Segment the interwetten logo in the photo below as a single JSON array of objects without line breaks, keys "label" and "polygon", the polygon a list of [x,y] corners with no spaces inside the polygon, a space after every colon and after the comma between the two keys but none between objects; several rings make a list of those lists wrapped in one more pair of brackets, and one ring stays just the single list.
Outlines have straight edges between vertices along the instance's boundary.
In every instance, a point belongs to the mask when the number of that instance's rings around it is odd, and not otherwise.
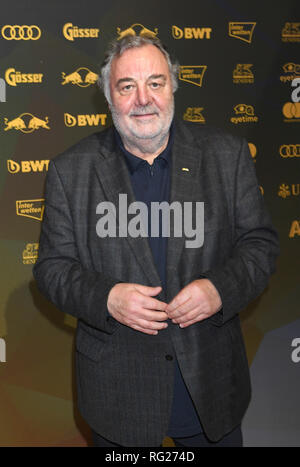
[{"label": "interwetten logo", "polygon": [[62,76],[63,80],[61,84],[63,85],[70,84],[77,85],[84,88],[96,83],[99,76],[99,75],[93,72],[87,68],[85,67],[80,67],[75,71],[67,75],[65,74],[67,73],[62,72]]},{"label": "interwetten logo", "polygon": [[256,22],[229,22],[229,36],[235,38],[239,39],[248,43],[251,43],[252,41],[253,32],[256,25]]},{"label": "interwetten logo", "polygon": [[87,126],[97,126],[101,125],[103,126],[106,124],[107,114],[92,114],[80,115],[74,116],[68,113],[64,113],[64,120],[65,126],[69,127],[80,126],[80,127]]},{"label": "interwetten logo", "polygon": [[30,218],[37,220],[42,221],[43,217],[44,209],[44,199],[37,199],[33,200],[20,200],[16,201],[16,213],[18,216],[22,216]]},{"label": "interwetten logo", "polygon": [[300,22],[286,22],[282,30],[282,41],[285,42],[300,42]]},{"label": "interwetten logo", "polygon": [[250,105],[243,104],[239,104],[234,107],[235,114],[237,115],[241,114],[241,116],[236,117],[232,117],[231,116],[230,121],[235,124],[244,123],[256,123],[258,122],[258,118],[254,113],[254,107]]},{"label": "interwetten logo", "polygon": [[210,39],[211,37],[212,28],[208,27],[185,27],[182,29],[177,26],[173,25],[172,28],[172,35],[174,39]]},{"label": "interwetten logo", "polygon": [[2,338],[0,338],[0,361],[1,363],[5,363],[6,361],[6,343],[4,339]]},{"label": "interwetten logo", "polygon": [[48,169],[49,164],[49,160],[34,160],[36,161],[30,160],[17,162],[12,160],[7,160],[7,168],[9,173],[14,174],[21,172],[22,173],[40,172],[47,171]]},{"label": "interwetten logo", "polygon": [[6,70],[5,75],[5,79],[8,85],[13,86],[17,86],[18,84],[29,83],[42,83],[43,75],[42,73],[21,73],[20,71],[16,71],[14,68],[10,68]]},{"label": "interwetten logo", "polygon": [[200,66],[180,66],[179,75],[179,79],[186,82],[196,85],[200,87],[202,86],[203,77],[205,72],[207,68],[208,67],[204,65]]},{"label": "interwetten logo", "polygon": [[202,116],[202,111],[205,109],[202,107],[188,107],[185,112],[183,116],[183,120],[188,121],[200,123],[205,123],[205,119],[203,115]]},{"label": "interwetten logo", "polygon": [[122,31],[120,27],[117,27],[118,39],[119,40],[126,36],[130,35],[132,36],[153,37],[157,36],[158,32],[158,30],[156,27],[153,31],[145,27],[141,24],[137,23],[135,23],[128,28]]},{"label": "interwetten logo", "polygon": [[278,196],[284,199],[285,199],[291,196],[299,196],[300,192],[300,184],[294,184],[288,185],[284,183],[283,183],[279,186],[278,195]]},{"label": "interwetten logo", "polygon": [[41,35],[41,30],[38,26],[34,25],[29,25],[31,26],[25,25],[6,25],[2,27],[1,32],[3,38],[7,40],[36,40],[40,39]]},{"label": "interwetten logo", "polygon": [[286,74],[287,75],[281,75],[280,77],[280,81],[285,82],[283,83],[292,81],[296,78],[300,76],[300,64],[292,63],[294,62],[289,62],[282,66],[283,69]]},{"label": "interwetten logo", "polygon": [[293,221],[292,221],[289,233],[289,238],[295,238],[296,236],[300,237],[300,222],[299,220],[295,220]]},{"label": "interwetten logo", "polygon": [[[96,208],[96,214],[103,216],[96,222],[96,233],[100,238],[133,237],[131,238],[144,237],[171,237],[171,216],[173,221],[172,228],[175,237],[184,237],[190,239],[185,241],[185,248],[198,248],[204,245],[204,202],[186,202],[182,203],[175,201],[170,204],[166,201],[162,202],[150,202],[150,210],[146,203],[138,201],[133,202],[128,205],[127,200],[127,194],[119,194],[118,207],[111,202],[105,201],[99,203]],[[149,233],[149,224],[151,230]]]},{"label": "interwetten logo", "polygon": [[23,263],[24,264],[26,265],[31,264],[35,264],[36,260],[37,262],[38,255],[39,243],[28,243],[23,251],[22,257]]},{"label": "interwetten logo", "polygon": [[48,117],[45,118],[45,120],[38,118],[33,115],[29,113],[23,113],[16,118],[10,121],[6,118],[4,118],[4,122],[6,126],[3,131],[6,131],[14,129],[16,130],[20,130],[24,133],[31,133],[39,128],[48,129],[49,131],[50,127],[48,125]]},{"label": "interwetten logo", "polygon": [[74,39],[83,38],[98,38],[99,34],[99,29],[97,28],[80,28],[77,26],[75,26],[71,23],[66,23],[63,27],[63,34],[66,39],[70,41],[74,41]]},{"label": "interwetten logo", "polygon": [[282,144],[279,149],[279,153],[282,158],[289,158],[300,157],[300,144]]},{"label": "interwetten logo", "polygon": [[238,84],[250,84],[254,83],[254,76],[251,69],[250,68],[254,65],[252,64],[237,64],[234,70],[233,71],[233,83]]}]

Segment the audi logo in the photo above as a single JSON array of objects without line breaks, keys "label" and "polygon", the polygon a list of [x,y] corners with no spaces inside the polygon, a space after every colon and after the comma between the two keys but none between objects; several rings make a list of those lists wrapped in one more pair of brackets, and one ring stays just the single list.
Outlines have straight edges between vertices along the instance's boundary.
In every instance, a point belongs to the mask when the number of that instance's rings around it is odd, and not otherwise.
[{"label": "audi logo", "polygon": [[284,158],[293,157],[300,157],[300,144],[291,144],[287,145],[285,144],[280,146],[279,151],[280,155]]},{"label": "audi logo", "polygon": [[21,25],[23,26],[17,25],[6,25],[2,27],[1,32],[4,39],[9,40],[38,40],[41,36],[41,31],[39,27],[35,25]]}]

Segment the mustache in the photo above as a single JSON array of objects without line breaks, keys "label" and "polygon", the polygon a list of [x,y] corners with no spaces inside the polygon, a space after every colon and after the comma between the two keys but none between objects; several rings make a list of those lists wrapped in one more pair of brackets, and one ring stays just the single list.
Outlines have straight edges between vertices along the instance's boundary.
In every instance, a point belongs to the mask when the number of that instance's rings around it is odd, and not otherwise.
[{"label": "mustache", "polygon": [[142,106],[135,109],[130,112],[129,116],[133,116],[151,114],[158,114],[159,112],[156,106],[150,105],[145,105],[147,106]]}]

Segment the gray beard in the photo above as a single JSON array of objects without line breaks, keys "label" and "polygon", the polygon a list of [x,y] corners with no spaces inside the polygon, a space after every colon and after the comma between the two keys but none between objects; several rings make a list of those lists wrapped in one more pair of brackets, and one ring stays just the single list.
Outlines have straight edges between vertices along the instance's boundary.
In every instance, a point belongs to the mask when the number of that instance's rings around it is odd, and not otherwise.
[{"label": "gray beard", "polygon": [[156,134],[151,136],[143,137],[132,134],[134,133],[125,134],[122,128],[119,123],[119,118],[118,114],[115,110],[113,105],[110,106],[111,113],[113,122],[123,142],[124,146],[133,150],[136,148],[140,153],[145,154],[155,154],[165,143],[168,137],[171,124],[173,119],[174,113],[174,103],[168,117],[165,127]]}]

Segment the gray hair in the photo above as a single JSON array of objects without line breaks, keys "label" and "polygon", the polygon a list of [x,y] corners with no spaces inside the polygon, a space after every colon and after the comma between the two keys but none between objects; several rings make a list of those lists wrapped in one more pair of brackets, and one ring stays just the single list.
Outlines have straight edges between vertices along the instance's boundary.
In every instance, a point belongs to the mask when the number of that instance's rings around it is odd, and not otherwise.
[{"label": "gray hair", "polygon": [[179,64],[175,61],[172,60],[166,48],[158,38],[154,36],[136,36],[128,34],[121,39],[120,40],[116,39],[111,43],[102,65],[101,65],[99,78],[97,82],[99,87],[103,92],[108,103],[111,104],[110,85],[110,79],[111,63],[115,57],[120,57],[127,49],[141,47],[147,45],[153,45],[159,49],[163,53],[168,65],[172,81],[173,93],[178,89],[178,80]]}]

